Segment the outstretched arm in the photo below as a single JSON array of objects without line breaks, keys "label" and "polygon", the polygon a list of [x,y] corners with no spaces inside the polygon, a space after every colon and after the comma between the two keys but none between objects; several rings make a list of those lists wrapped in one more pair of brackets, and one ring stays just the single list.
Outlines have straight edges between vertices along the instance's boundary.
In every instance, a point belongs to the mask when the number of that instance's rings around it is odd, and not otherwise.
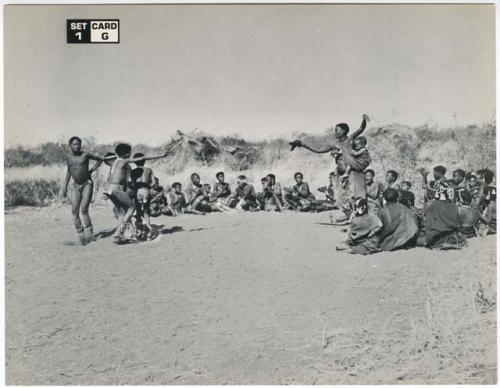
[{"label": "outstretched arm", "polygon": [[169,155],[170,155],[171,152],[168,151],[164,153],[165,154],[155,156],[145,157],[147,156],[136,158],[132,158],[127,160],[127,163],[134,163],[144,161],[154,160],[163,158]]},{"label": "outstretched arm", "polygon": [[292,151],[295,147],[304,148],[315,153],[327,153],[332,151],[336,148],[332,146],[330,146],[326,147],[328,148],[322,149],[316,149],[308,145],[303,143],[299,140],[295,140],[290,143],[292,146]]},{"label": "outstretched arm", "polygon": [[364,113],[362,117],[362,121],[361,125],[356,131],[352,133],[350,137],[353,138],[355,138],[363,133],[366,128],[367,124],[370,120],[369,116],[365,114]]}]

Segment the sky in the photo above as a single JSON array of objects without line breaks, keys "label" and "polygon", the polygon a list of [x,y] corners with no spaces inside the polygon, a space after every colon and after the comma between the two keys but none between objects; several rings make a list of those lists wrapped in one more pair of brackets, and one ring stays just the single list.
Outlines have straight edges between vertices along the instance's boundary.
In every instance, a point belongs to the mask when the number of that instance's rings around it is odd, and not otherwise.
[{"label": "sky", "polygon": [[[495,116],[495,12],[493,4],[451,5],[239,5],[68,5],[48,6],[8,5],[4,8],[5,130],[5,148],[68,139],[71,135],[92,136],[101,142],[125,141],[153,144],[166,142],[176,130],[199,129],[215,135],[235,134],[252,140],[291,135],[297,132],[319,133],[341,121],[357,127],[364,112],[371,117],[373,126],[397,122],[412,126],[430,123],[443,127],[484,123]],[[105,19],[120,19],[120,44],[66,44],[66,19]]]}]

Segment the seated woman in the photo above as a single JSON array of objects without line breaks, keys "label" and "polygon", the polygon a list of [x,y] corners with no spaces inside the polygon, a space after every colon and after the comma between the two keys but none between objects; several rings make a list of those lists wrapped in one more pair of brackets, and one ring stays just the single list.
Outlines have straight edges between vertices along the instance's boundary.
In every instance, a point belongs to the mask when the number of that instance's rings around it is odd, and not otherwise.
[{"label": "seated woman", "polygon": [[460,231],[465,238],[471,238],[477,236],[477,227],[480,220],[481,215],[478,209],[471,206],[472,200],[472,195],[468,190],[464,189],[455,190],[455,198],[456,202],[459,206],[459,213],[462,224],[460,230]]},{"label": "seated woman", "polygon": [[294,177],[296,184],[291,187],[287,192],[285,196],[285,200],[288,205],[290,210],[303,211],[308,211],[312,209],[312,205],[315,200],[314,196],[311,192],[307,183],[303,181],[303,174],[300,172],[295,172]]},{"label": "seated woman", "polygon": [[348,250],[349,253],[366,255],[378,252],[380,251],[378,240],[379,239],[378,234],[383,226],[382,222],[377,215],[368,212],[367,200],[358,197],[353,204],[354,208],[353,217],[349,228],[348,229],[348,237],[345,243],[341,244],[335,248],[338,251]]},{"label": "seated woman", "polygon": [[375,181],[375,173],[373,169],[367,169],[365,172],[365,179],[367,195],[368,211],[371,213],[377,213],[381,206],[382,202],[382,192],[381,185]]},{"label": "seated woman", "polygon": [[408,247],[414,244],[417,236],[418,230],[416,219],[412,211],[402,204],[398,203],[399,195],[397,190],[388,188],[384,193],[384,198],[386,202],[385,206],[379,210],[378,215],[383,225],[380,235],[380,249],[386,251],[391,251],[400,248]]},{"label": "seated woman", "polygon": [[426,246],[431,249],[460,249],[466,245],[466,240],[461,234],[462,222],[458,207],[452,200],[453,189],[451,189],[444,184],[434,185],[435,193],[435,199],[426,203],[424,207],[424,226]]}]

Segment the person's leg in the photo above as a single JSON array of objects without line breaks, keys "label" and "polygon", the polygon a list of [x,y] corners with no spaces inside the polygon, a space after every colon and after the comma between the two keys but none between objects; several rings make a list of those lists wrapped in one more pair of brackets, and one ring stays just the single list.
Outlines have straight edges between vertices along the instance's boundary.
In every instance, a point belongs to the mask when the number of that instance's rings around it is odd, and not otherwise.
[{"label": "person's leg", "polygon": [[94,240],[93,228],[89,214],[89,208],[91,201],[93,193],[93,184],[90,180],[82,189],[81,200],[81,211],[85,236],[88,241]]},{"label": "person's leg", "polygon": [[72,207],[72,211],[71,209],[72,214],[73,222],[81,243],[84,244],[86,243],[84,234],[83,233],[83,227],[79,216],[82,197],[80,192],[76,186],[73,186],[70,191],[70,200]]},{"label": "person's leg", "polygon": [[121,237],[135,210],[135,207],[133,202],[129,195],[125,192],[115,188],[112,192],[111,196],[116,204],[121,209],[125,210],[125,213],[122,218],[121,222],[119,222],[115,233],[115,237]]}]

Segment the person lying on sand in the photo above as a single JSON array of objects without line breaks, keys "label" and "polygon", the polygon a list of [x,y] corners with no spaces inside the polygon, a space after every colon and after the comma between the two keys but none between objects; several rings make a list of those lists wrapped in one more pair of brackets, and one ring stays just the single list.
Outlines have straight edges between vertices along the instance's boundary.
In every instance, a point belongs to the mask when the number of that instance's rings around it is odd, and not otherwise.
[{"label": "person lying on sand", "polygon": [[115,147],[116,156],[110,170],[105,192],[114,205],[121,209],[125,212],[123,217],[119,220],[116,231],[114,235],[114,240],[121,240],[123,237],[123,233],[135,210],[135,204],[133,198],[126,191],[132,188],[127,186],[128,172],[130,168],[129,164],[134,163],[163,158],[171,154],[168,151],[161,155],[148,157],[144,156],[137,158],[130,158],[131,150],[131,146],[127,144],[121,143]]},{"label": "person lying on sand", "polygon": [[[93,193],[93,183],[91,175],[97,169],[104,159],[104,158],[85,152],[81,150],[82,141],[79,137],[74,136],[69,139],[70,152],[67,157],[67,170],[61,193],[62,200],[67,198],[67,190],[70,179],[72,179],[72,187],[70,191],[70,200],[72,207],[72,213],[74,225],[80,241],[83,246],[94,239],[93,226],[89,214],[89,208]],[[89,170],[89,160],[97,161],[93,168]],[[80,217],[80,211],[83,222],[83,226]]]}]

